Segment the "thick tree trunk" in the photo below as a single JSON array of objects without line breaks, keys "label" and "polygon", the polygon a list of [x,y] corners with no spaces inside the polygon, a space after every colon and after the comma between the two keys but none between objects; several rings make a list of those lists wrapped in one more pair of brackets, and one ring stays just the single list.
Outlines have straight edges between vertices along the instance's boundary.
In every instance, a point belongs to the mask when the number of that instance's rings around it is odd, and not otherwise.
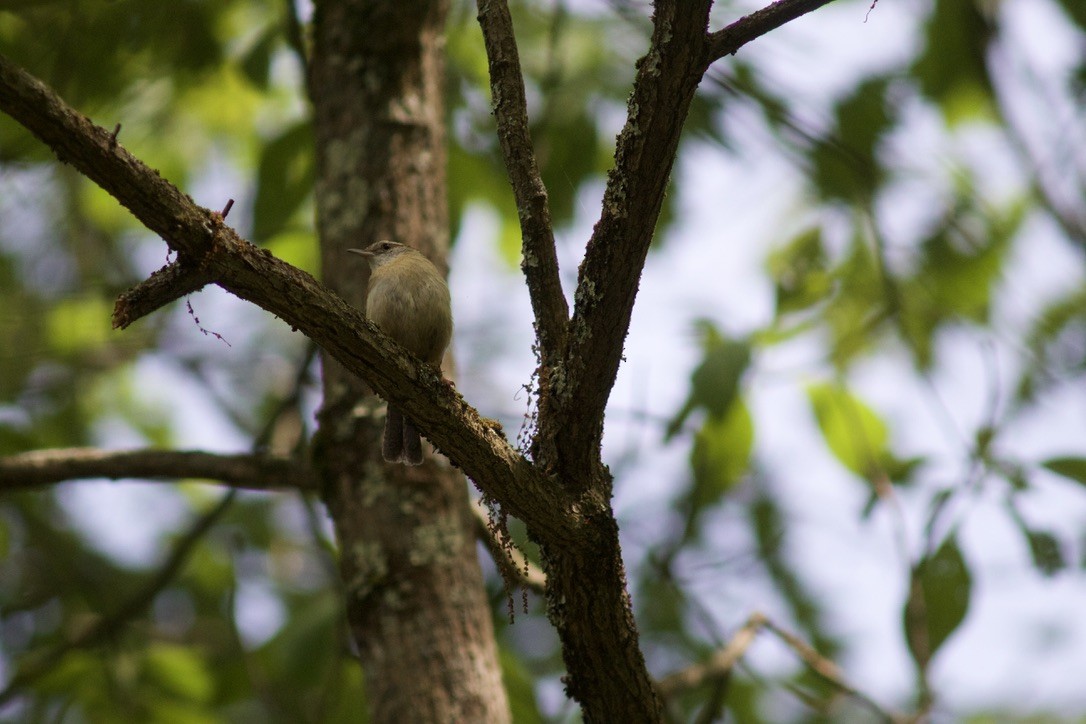
[{"label": "thick tree trunk", "polygon": [[[475,546],[464,479],[442,459],[429,458],[420,468],[381,464],[378,456],[382,404],[357,379],[326,355],[323,360],[324,401],[316,456],[337,534],[350,623],[364,669],[368,701],[376,722],[504,722],[510,718],[496,651],[492,623]],[[448,240],[443,95],[445,0],[328,0],[316,4],[310,89],[315,109],[318,224],[321,239],[324,281],[350,302],[361,307],[366,289],[366,265],[344,251],[387,237],[415,246],[443,265]]]}]

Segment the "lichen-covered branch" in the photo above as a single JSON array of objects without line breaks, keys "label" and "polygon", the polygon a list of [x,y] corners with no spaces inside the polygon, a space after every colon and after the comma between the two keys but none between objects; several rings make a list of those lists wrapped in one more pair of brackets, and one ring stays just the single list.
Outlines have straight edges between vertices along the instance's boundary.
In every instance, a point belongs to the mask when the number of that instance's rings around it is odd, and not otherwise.
[{"label": "lichen-covered branch", "polygon": [[648,53],[640,59],[625,125],[616,142],[615,164],[608,177],[601,216],[594,229],[579,271],[560,408],[556,419],[539,421],[546,434],[556,435],[556,449],[563,466],[590,471],[598,467],[604,409],[615,380],[646,255],[655,230],[687,112],[705,68],[709,0],[659,0],[655,6],[653,35]]},{"label": "lichen-covered branch", "polygon": [[483,34],[489,65],[491,92],[498,137],[518,210],[522,236],[522,266],[532,302],[543,365],[548,366],[564,351],[569,313],[568,306],[561,287],[547,193],[540,175],[531,138],[523,77],[511,17],[506,0],[478,0],[478,18]]}]

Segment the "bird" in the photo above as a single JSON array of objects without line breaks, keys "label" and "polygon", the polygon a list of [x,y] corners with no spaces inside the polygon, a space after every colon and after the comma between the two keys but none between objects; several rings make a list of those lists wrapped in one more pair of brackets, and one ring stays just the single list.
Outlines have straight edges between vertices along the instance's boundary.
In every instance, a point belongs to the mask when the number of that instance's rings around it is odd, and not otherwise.
[{"label": "bird", "polygon": [[[366,259],[372,269],[364,312],[382,331],[424,362],[439,367],[451,339],[453,327],[450,292],[443,275],[434,264],[416,249],[395,241],[380,240],[365,248],[347,250]],[[382,457],[386,462],[419,465],[423,460],[420,434],[412,421],[389,403],[382,442]]]}]

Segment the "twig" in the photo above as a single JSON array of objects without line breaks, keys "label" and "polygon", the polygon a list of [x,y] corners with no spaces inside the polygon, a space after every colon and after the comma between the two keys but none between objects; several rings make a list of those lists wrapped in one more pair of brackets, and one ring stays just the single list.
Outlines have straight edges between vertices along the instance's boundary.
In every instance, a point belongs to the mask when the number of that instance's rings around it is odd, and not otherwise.
[{"label": "twig", "polygon": [[112,319],[112,326],[116,329],[124,329],[137,320],[180,298],[197,291],[212,281],[210,275],[194,266],[174,262],[153,273],[150,277],[121,295],[116,301]]},{"label": "twig", "polygon": [[658,682],[657,689],[662,697],[667,698],[698,687],[707,682],[718,680],[729,675],[762,630],[771,632],[793,651],[811,671],[840,691],[864,705],[883,721],[894,723],[908,721],[906,717],[887,711],[871,698],[846,681],[835,663],[822,655],[798,637],[782,629],[763,614],[757,612],[752,614],[726,644],[716,652],[705,662],[692,665],[666,676]]},{"label": "twig", "polygon": [[811,671],[847,695],[868,707],[871,711],[886,722],[900,722],[903,718],[884,709],[875,701],[846,681],[835,663],[822,655],[796,636],[786,631],[766,618],[764,622],[765,628],[773,633],[790,648],[791,648]]},{"label": "twig", "polygon": [[724,28],[708,35],[708,62],[711,63],[724,56],[734,54],[745,44],[801,16],[828,4],[831,0],[779,0],[770,5],[741,18]]},{"label": "twig", "polygon": [[569,311],[560,280],[547,192],[540,175],[530,133],[523,77],[511,17],[506,0],[477,0],[478,14],[488,58],[492,100],[500,145],[519,213],[523,253],[522,264],[534,312],[543,364],[547,367],[563,353],[566,339]]},{"label": "twig", "polygon": [[746,652],[755,639],[758,633],[769,622],[762,613],[754,613],[748,619],[724,646],[712,655],[708,661],[690,666],[673,673],[660,680],[657,687],[661,697],[668,698],[680,692],[696,688],[706,682],[729,674],[736,663]]},{"label": "twig", "polygon": [[25,490],[70,480],[91,478],[124,479],[169,479],[190,478],[211,480],[236,488],[256,490],[295,489],[315,490],[318,485],[310,469],[292,459],[259,454],[224,455],[197,451],[146,450],[124,451],[105,451],[93,448],[59,448],[34,451],[0,458],[0,491]]},{"label": "twig", "polygon": [[142,588],[112,613],[99,619],[93,624],[68,640],[34,658],[20,668],[0,693],[0,706],[9,701],[23,689],[50,671],[63,656],[76,649],[91,647],[119,632],[127,622],[147,608],[158,594],[176,577],[187,561],[189,556],[199,541],[230,506],[237,494],[237,490],[229,490],[213,508],[197,518],[173,549],[169,556],[153,577],[146,581]]}]

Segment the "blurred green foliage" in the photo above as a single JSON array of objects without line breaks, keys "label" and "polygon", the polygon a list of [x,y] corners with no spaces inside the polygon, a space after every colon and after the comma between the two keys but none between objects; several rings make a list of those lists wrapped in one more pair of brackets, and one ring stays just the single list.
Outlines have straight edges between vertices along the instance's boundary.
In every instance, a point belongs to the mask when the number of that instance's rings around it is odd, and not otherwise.
[{"label": "blurred green foliage", "polygon": [[[918,45],[894,67],[865,72],[827,104],[823,122],[808,122],[809,108],[774,81],[771,59],[747,50],[714,66],[691,110],[681,153],[706,153],[709,146],[741,158],[745,141],[728,119],[754,117],[776,153],[805,175],[804,199],[764,256],[774,314],[756,329],[736,331],[716,319],[695,322],[701,342],[683,403],[657,429],[661,445],[683,445],[689,470],[673,496],[674,535],[650,543],[643,559],[628,561],[640,627],[654,674],[706,658],[728,638],[704,611],[692,563],[717,555],[723,536],[736,535],[744,567],[726,572],[761,584],[772,607],[825,657],[846,649],[791,549],[789,502],[776,497],[771,461],[762,459],[750,386],[764,353],[799,340],[815,345],[823,361],[797,389],[806,390],[812,430],[827,453],[869,496],[868,510],[893,505],[901,485],[921,477],[925,460],[901,448],[896,421],[853,385],[853,372],[878,355],[901,356],[924,381],[943,363],[943,342],[956,331],[1012,340],[1021,357],[1012,370],[1013,399],[964,437],[962,479],[922,488],[926,546],[903,551],[902,641],[921,679],[967,617],[975,594],[970,559],[961,551],[953,502],[968,505],[981,485],[994,489],[1039,574],[1066,573],[1075,541],[1028,518],[1019,502],[1045,479],[1078,490],[1086,483],[1086,449],[1035,462],[1012,459],[1000,446],[1007,427],[1086,375],[1086,288],[1055,289],[1039,313],[1014,326],[1001,314],[1002,284],[1031,223],[1060,228],[1061,243],[1081,254],[1086,245],[1081,204],[1069,213],[1041,182],[998,196],[962,157],[948,158],[934,170],[893,149],[911,113],[930,113],[948,139],[975,130],[1008,138],[1027,177],[1037,170],[1008,115],[990,59],[1010,42],[999,20],[1000,2],[937,0],[926,6]],[[122,562],[76,522],[69,486],[0,497],[0,690],[27,670],[40,674],[2,695],[0,717],[32,721],[364,721],[365,688],[349,649],[329,541],[313,503],[297,496],[241,495],[148,603],[91,646],[69,644],[131,602],[184,535],[184,523],[158,533],[156,561]],[[193,319],[182,303],[120,334],[107,328],[112,299],[165,261],[165,252],[111,198],[55,161],[47,150],[4,115],[0,118],[0,453],[100,443],[170,447],[184,435],[155,390],[181,384],[203,388],[242,444],[255,443],[282,401],[293,398],[305,342],[252,312],[223,332],[231,345],[190,343]],[[120,138],[129,149],[210,208],[238,198],[229,222],[285,260],[309,270],[318,268],[312,218],[313,141],[285,3],[262,0],[156,3],[133,0],[18,1],[0,4],[0,48],[105,128],[122,123]],[[556,225],[566,229],[583,210],[580,195],[602,181],[648,24],[638,5],[617,1],[605,12],[579,14],[564,3],[512,2],[527,83],[533,134]],[[483,205],[498,217],[500,254],[515,268],[520,252],[519,224],[493,130],[483,48],[472,3],[454,2],[448,36],[449,197],[453,238],[468,206]],[[506,683],[517,722],[541,722],[540,682],[557,683],[562,664],[537,599],[514,627],[505,624],[501,581],[490,577]],[[796,721],[833,721],[836,691],[798,664],[787,670],[736,672],[719,692],[730,721],[757,722],[797,700]],[[917,178],[935,199],[929,223],[905,241],[886,232],[879,208]],[[159,501],[197,520],[209,503],[202,488],[187,482]],[[669,703],[676,721],[695,720],[713,693],[709,684]],[[1079,0],[1046,0],[1082,41],[1086,42],[1086,6]],[[278,610],[265,634],[245,633],[246,605]],[[1065,93],[1083,98],[1086,61],[1079,58],[1060,80]],[[665,255],[678,193],[669,193],[657,239],[658,252]],[[301,401],[313,404],[313,386],[305,384]],[[224,308],[203,294],[193,304]],[[208,183],[225,173],[233,187]],[[841,3],[862,13],[869,2]]]}]

